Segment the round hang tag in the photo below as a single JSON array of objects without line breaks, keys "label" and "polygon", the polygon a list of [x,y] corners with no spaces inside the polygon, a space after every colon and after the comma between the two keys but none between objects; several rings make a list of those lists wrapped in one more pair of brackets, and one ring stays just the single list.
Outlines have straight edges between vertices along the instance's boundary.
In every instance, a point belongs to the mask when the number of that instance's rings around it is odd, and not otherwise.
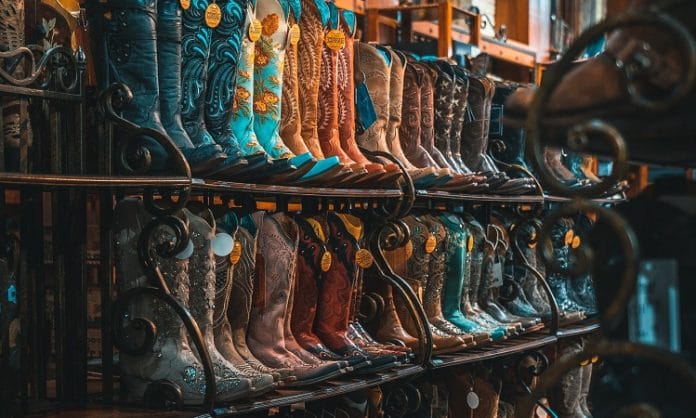
[{"label": "round hang tag", "polygon": [[580,237],[576,235],[573,239],[571,245],[572,248],[575,249],[579,247],[581,243],[581,241]]},{"label": "round hang tag", "polygon": [[210,28],[216,28],[219,24],[222,19],[222,12],[219,6],[215,3],[210,3],[205,12],[205,19],[206,25]]},{"label": "round hang tag", "polygon": [[437,241],[434,235],[430,235],[427,239],[425,245],[425,252],[429,254],[433,252],[437,244]]},{"label": "round hang tag", "polygon": [[413,250],[414,250],[413,246],[413,242],[410,240],[406,243],[405,248],[406,258],[409,259],[413,254]]},{"label": "round hang tag", "polygon": [[289,34],[290,44],[294,46],[295,45],[297,45],[300,39],[300,34],[301,34],[299,25],[298,24],[294,24],[290,27]]},{"label": "round hang tag", "polygon": [[345,34],[341,31],[336,29],[332,29],[326,33],[325,38],[325,43],[329,49],[334,50],[332,51],[337,51],[341,49],[345,46]]},{"label": "round hang tag", "polygon": [[186,246],[180,253],[176,254],[176,258],[180,260],[185,260],[189,258],[190,258],[193,253],[194,247],[192,240],[189,239],[189,240]]},{"label": "round hang tag", "polygon": [[371,267],[373,263],[373,258],[371,254],[368,250],[364,249],[359,249],[356,254],[356,264],[360,267],[365,269]]},{"label": "round hang tag", "polygon": [[230,234],[223,232],[216,234],[211,243],[211,248],[216,256],[223,257],[229,255],[232,250],[234,246],[234,239]]},{"label": "round hang tag", "polygon": [[330,252],[326,251],[322,255],[321,259],[320,264],[322,272],[326,272],[330,269],[332,262],[332,257]]},{"label": "round hang tag", "polygon": [[470,235],[469,234],[467,241],[467,251],[470,252],[471,252],[474,246],[474,240],[472,236]]},{"label": "round hang tag", "polygon": [[544,409],[537,405],[535,408],[534,414],[535,418],[547,418],[548,416],[548,414]]},{"label": "round hang tag", "polygon": [[475,392],[471,391],[466,396],[466,402],[470,409],[477,409],[480,403],[480,401],[479,397]]},{"label": "round hang tag", "polygon": [[248,29],[248,37],[250,41],[254,42],[258,41],[261,37],[262,31],[262,22],[257,19],[253,19]]},{"label": "round hang tag", "polygon": [[232,265],[236,265],[239,261],[241,257],[242,253],[242,247],[240,243],[241,242],[235,241],[232,250],[229,254],[229,258]]},{"label": "round hang tag", "polygon": [[189,9],[191,4],[191,0],[180,0],[180,5],[183,10],[187,10]]},{"label": "round hang tag", "polygon": [[564,237],[564,241],[565,245],[569,245],[573,242],[574,233],[572,229],[567,231]]}]

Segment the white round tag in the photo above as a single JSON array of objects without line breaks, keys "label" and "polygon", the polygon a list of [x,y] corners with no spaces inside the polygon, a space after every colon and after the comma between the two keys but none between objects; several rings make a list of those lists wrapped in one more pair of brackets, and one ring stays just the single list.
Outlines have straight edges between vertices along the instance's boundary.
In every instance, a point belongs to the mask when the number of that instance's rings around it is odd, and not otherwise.
[{"label": "white round tag", "polygon": [[211,243],[211,247],[215,255],[221,257],[228,256],[231,252],[234,246],[234,240],[232,236],[224,232],[221,232],[216,234]]},{"label": "white round tag", "polygon": [[472,391],[467,394],[466,399],[467,404],[471,410],[476,409],[477,409],[479,405],[480,401],[478,395],[474,392]]},{"label": "white round tag", "polygon": [[186,260],[186,259],[190,258],[193,253],[194,247],[192,240],[189,239],[187,246],[178,254],[175,257],[180,260]]}]

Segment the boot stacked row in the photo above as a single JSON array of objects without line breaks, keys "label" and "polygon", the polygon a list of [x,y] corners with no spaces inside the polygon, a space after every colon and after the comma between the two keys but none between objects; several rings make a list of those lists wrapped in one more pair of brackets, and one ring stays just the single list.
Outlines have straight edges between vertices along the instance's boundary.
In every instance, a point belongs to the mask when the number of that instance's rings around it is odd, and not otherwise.
[{"label": "boot stacked row", "polygon": [[[462,67],[441,60],[421,58],[384,47],[354,41],[356,18],[352,12],[337,9],[334,3],[321,0],[226,0],[210,3],[206,0],[180,4],[177,0],[87,1],[95,66],[102,89],[117,81],[129,85],[134,98],[121,109],[125,118],[141,126],[169,136],[187,159],[194,175],[214,179],[261,183],[343,187],[393,187],[402,175],[397,165],[383,158],[365,156],[360,148],[388,153],[404,165],[419,187],[452,191],[522,194],[535,190],[530,178],[512,179],[498,169],[487,151],[495,86],[489,79],[473,75]],[[156,140],[144,133],[135,145],[148,147],[154,172],[168,173],[170,157]]]},{"label": "boot stacked row", "polygon": [[[179,215],[189,226],[191,237],[190,246],[173,258],[157,258],[158,265],[175,297],[188,308],[201,330],[213,363],[219,400],[228,401],[260,395],[278,387],[306,386],[351,373],[371,373],[396,367],[411,361],[410,349],[402,346],[378,343],[358,323],[358,306],[363,290],[362,269],[372,265],[371,254],[363,248],[364,226],[359,218],[349,214],[330,213],[313,216],[258,212],[241,216],[230,213],[216,219],[207,207],[193,202]],[[201,404],[205,390],[205,380],[200,358],[191,345],[183,326],[174,313],[162,303],[143,296],[131,305],[126,319],[143,318],[156,326],[157,334],[152,349],[141,355],[120,353],[121,386],[131,400],[143,400],[149,387],[153,382],[165,381],[181,389],[185,403]],[[129,198],[121,201],[116,208],[117,272],[121,292],[146,284],[138,259],[137,243],[144,226],[151,220],[140,199]],[[155,237],[155,244],[172,238],[164,227]],[[135,339],[139,333],[123,331],[127,338]]]},{"label": "boot stacked row", "polygon": [[[542,269],[536,261],[535,231],[539,226],[535,221],[517,222],[513,217],[495,216],[485,227],[471,216],[444,213],[437,215],[408,216],[405,221],[411,232],[411,240],[408,245],[387,253],[387,259],[395,273],[406,279],[420,298],[428,318],[435,354],[445,354],[539,330],[551,319],[551,307],[541,284],[525,265],[533,269]],[[375,318],[370,324],[375,336],[382,341],[398,341],[413,349],[417,350],[416,327],[399,296],[394,296],[388,287],[377,287],[366,298],[378,298],[373,304],[385,307],[382,315]],[[546,277],[561,308],[561,316],[564,323],[576,322],[596,312],[591,278],[587,276],[575,281],[554,272]],[[561,241],[555,240],[554,254],[567,265],[571,246],[578,246],[581,238],[572,231],[572,221],[567,219],[554,230],[555,236],[562,234]],[[521,254],[514,254],[513,245],[521,247]]]}]

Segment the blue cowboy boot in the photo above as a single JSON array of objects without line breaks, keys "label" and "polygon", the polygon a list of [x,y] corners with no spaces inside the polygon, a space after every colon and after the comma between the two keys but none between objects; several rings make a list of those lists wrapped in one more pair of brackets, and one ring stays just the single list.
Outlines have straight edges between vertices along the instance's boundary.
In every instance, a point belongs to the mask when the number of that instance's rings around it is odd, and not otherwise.
[{"label": "blue cowboy boot", "polygon": [[[182,65],[181,69],[182,91],[181,109],[183,125],[192,142],[198,147],[216,144],[215,140],[208,130],[204,119],[206,95],[206,89],[208,84],[209,62],[213,30],[207,24],[204,18],[209,4],[208,0],[192,0],[189,8],[183,11],[182,46]],[[257,164],[257,161],[248,161],[243,158],[238,148],[233,146],[225,147],[230,144],[223,144],[227,158],[219,164],[212,170],[211,174],[223,172],[229,174],[245,169],[249,165]],[[234,18],[227,9],[223,13],[223,20],[219,24],[225,26],[230,24]]]},{"label": "blue cowboy boot", "polygon": [[[99,88],[104,90],[114,83],[123,83],[131,89],[134,98],[122,107],[120,116],[144,128],[151,129],[163,135],[167,134],[160,120],[159,91],[157,60],[156,22],[157,9],[155,0],[130,0],[101,2],[97,0],[88,0],[85,5],[89,22],[94,62]],[[144,134],[132,143],[132,151],[144,146],[150,152],[152,171],[165,172],[169,169],[167,151],[152,137]]]},{"label": "blue cowboy boot", "polygon": [[227,158],[220,146],[213,143],[203,144],[199,146],[194,146],[182,124],[180,107],[181,101],[181,35],[182,19],[181,8],[178,0],[159,0],[158,4],[157,29],[157,57],[160,99],[161,123],[175,144],[179,147],[189,164],[194,175],[205,173]]},{"label": "blue cowboy boot", "polygon": [[[233,128],[236,124],[233,115],[236,96],[236,84],[239,79],[240,70],[239,65],[248,55],[244,48],[254,44],[244,34],[248,33],[248,27],[251,17],[248,13],[250,4],[245,0],[226,0],[219,3],[222,13],[222,19],[212,32],[210,55],[208,61],[208,81],[205,102],[205,121],[209,131],[217,143],[224,147],[227,153],[242,156],[248,160],[250,164],[245,170],[229,172],[223,169],[215,173],[215,177],[225,179],[232,177],[237,180],[253,175],[256,181],[265,176],[294,169],[288,160],[273,162],[260,146],[254,147],[243,146],[238,135],[249,136],[242,130]],[[245,138],[244,145],[253,144],[253,138]]]}]

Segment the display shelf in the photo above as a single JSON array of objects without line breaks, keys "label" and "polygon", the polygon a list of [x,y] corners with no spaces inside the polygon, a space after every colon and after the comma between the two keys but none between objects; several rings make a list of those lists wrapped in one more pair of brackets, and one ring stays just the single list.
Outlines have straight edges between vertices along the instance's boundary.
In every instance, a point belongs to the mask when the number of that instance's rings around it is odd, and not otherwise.
[{"label": "display shelf", "polygon": [[297,403],[315,401],[332,397],[338,396],[405,378],[417,375],[424,371],[423,367],[412,365],[406,365],[389,371],[374,374],[374,375],[350,377],[330,381],[314,387],[303,389],[286,389],[278,390],[252,402],[244,403],[240,402],[229,406],[216,408],[212,414],[199,415],[198,418],[207,418],[238,415],[262,411],[270,408],[286,406]]},{"label": "display shelf", "polygon": [[520,195],[512,196],[488,194],[463,194],[440,191],[418,190],[416,194],[420,198],[447,200],[482,202],[515,203],[544,203],[544,197],[537,195]]},{"label": "display shelf", "polygon": [[396,189],[367,189],[333,188],[309,187],[295,186],[273,185],[206,180],[195,178],[192,181],[193,189],[201,191],[248,193],[259,195],[281,195],[303,197],[323,197],[376,199],[383,198],[401,198],[402,192]]},{"label": "display shelf", "polygon": [[82,101],[82,95],[77,93],[68,93],[43,89],[16,86],[0,83],[0,94],[4,96],[13,96],[11,95],[26,97],[31,97],[61,101],[80,102]]},{"label": "display shelf", "polygon": [[566,338],[584,335],[596,332],[600,327],[599,323],[594,320],[589,320],[579,324],[570,325],[562,328],[557,332],[557,338]]},{"label": "display shelf", "polygon": [[97,188],[110,187],[133,188],[160,187],[181,187],[191,185],[191,180],[186,177],[144,176],[113,176],[91,175],[67,175],[24,173],[1,172],[0,175],[0,185],[28,187],[65,188]]},{"label": "display shelf", "polygon": [[[596,204],[616,204],[621,203],[627,200],[625,196],[621,194],[621,197],[596,198],[589,199]],[[570,197],[558,196],[552,196],[548,195],[544,197],[547,202],[560,203],[564,203],[569,202],[574,199]]]},{"label": "display shelf", "polygon": [[558,339],[554,336],[546,335],[542,333],[523,335],[500,342],[495,343],[478,348],[473,348],[461,353],[443,355],[435,356],[431,361],[431,369],[440,369],[483,361],[536,349],[554,343]]}]

